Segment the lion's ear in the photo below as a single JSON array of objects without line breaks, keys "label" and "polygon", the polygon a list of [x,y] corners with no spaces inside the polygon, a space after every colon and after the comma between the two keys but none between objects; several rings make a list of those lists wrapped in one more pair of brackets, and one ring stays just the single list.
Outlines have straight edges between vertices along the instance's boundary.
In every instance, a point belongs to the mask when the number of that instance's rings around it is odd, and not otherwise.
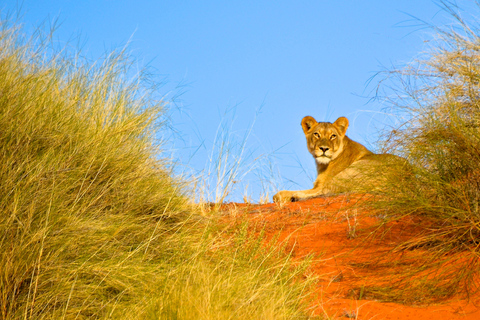
[{"label": "lion's ear", "polygon": [[334,123],[335,127],[336,125],[340,131],[341,135],[345,136],[348,126],[349,126],[349,122],[347,118],[345,117],[339,117]]},{"label": "lion's ear", "polygon": [[303,118],[301,122],[302,127],[305,134],[314,126],[318,123],[314,118],[310,116],[307,116]]}]

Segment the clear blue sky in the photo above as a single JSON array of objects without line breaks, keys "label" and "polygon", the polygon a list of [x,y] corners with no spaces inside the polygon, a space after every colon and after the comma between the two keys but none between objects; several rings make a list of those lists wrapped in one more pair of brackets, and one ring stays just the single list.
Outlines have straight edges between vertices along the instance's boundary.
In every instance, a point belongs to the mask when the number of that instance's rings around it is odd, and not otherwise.
[{"label": "clear blue sky", "polygon": [[[421,29],[411,16],[436,24],[449,21],[434,2],[426,0],[387,1],[383,0],[305,1],[243,1],[81,0],[23,0],[0,1],[3,12],[21,12],[20,20],[29,31],[43,22],[59,21],[59,28],[55,37],[61,42],[79,44],[84,54],[93,59],[98,59],[104,53],[123,46],[129,41],[129,49],[140,65],[150,65],[158,73],[157,80],[167,82],[160,90],[168,99],[183,93],[171,111],[172,125],[180,134],[167,136],[170,147],[174,148],[172,155],[181,165],[178,170],[202,170],[206,165],[219,123],[234,121],[230,136],[234,141],[245,132],[256,118],[247,146],[253,157],[273,153],[269,161],[256,163],[262,179],[250,174],[245,178],[251,198],[258,199],[262,182],[268,181],[272,165],[274,175],[283,177],[282,186],[292,189],[311,187],[315,171],[314,161],[306,150],[305,139],[299,123],[303,117],[310,114],[318,120],[333,121],[340,116],[347,116],[352,123],[346,135],[374,149],[376,127],[381,128],[385,119],[380,102],[367,103],[372,87],[367,86],[368,79],[384,66],[401,65],[411,60],[426,48],[425,41],[431,39],[431,30]],[[231,199],[240,201],[244,190],[237,191]],[[251,157],[244,166],[248,167],[255,163]]]}]

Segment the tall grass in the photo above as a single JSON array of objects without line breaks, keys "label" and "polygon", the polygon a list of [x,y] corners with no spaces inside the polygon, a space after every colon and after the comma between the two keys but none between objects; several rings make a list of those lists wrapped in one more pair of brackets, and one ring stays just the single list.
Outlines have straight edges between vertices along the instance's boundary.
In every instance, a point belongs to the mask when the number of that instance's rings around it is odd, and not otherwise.
[{"label": "tall grass", "polygon": [[196,189],[197,201],[206,203],[211,202],[219,205],[223,203],[227,198],[242,182],[246,175],[254,169],[256,162],[253,156],[253,150],[247,149],[247,144],[252,132],[255,121],[251,124],[249,128],[242,133],[234,132],[233,125],[235,121],[236,105],[235,107],[227,109],[220,123],[217,128],[210,154],[206,162],[205,168],[201,175],[201,178]]},{"label": "tall grass", "polygon": [[[77,312],[85,316],[98,316],[106,306],[138,289],[135,278],[129,273],[133,263],[140,264],[143,259],[148,259],[160,241],[159,236],[168,224],[180,221],[186,200],[179,191],[180,184],[171,179],[164,163],[156,158],[156,147],[151,143],[158,117],[163,111],[162,103],[152,103],[146,99],[148,89],[139,81],[128,83],[123,79],[126,62],[121,53],[108,56],[102,65],[97,66],[69,60],[67,56],[46,51],[39,43],[18,36],[21,30],[2,21],[0,37],[0,206],[0,312],[1,318],[33,318],[65,316]],[[156,223],[163,226],[153,231],[149,226]]]},{"label": "tall grass", "polygon": [[[298,319],[317,318],[312,315],[308,316],[306,305],[312,302],[311,288],[316,278],[304,278],[305,272],[309,265],[308,260],[295,264],[291,260],[291,256],[284,254],[285,247],[276,245],[265,246],[263,236],[257,237],[252,235],[252,228],[247,224],[243,224],[232,232],[224,233],[221,239],[211,233],[214,229],[207,229],[194,251],[185,263],[169,271],[166,280],[147,303],[139,308],[132,310],[131,314],[144,314],[147,319],[285,319]],[[223,254],[212,254],[212,249]]]},{"label": "tall grass", "polygon": [[306,318],[305,303],[309,281],[301,280],[302,268],[297,268],[278,248],[254,246],[260,239],[249,237],[240,232],[236,242],[218,231],[217,224],[198,215],[183,190],[184,182],[170,174],[169,163],[159,158],[161,150],[156,138],[156,129],[161,128],[165,104],[152,98],[155,94],[141,74],[128,81],[131,72],[130,61],[124,52],[109,54],[102,63],[92,64],[66,52],[51,50],[52,46],[35,38],[27,38],[19,27],[2,20],[0,26],[0,319],[229,319],[273,319]]},{"label": "tall grass", "polygon": [[408,159],[412,166],[396,173],[390,181],[386,194],[374,204],[375,208],[387,214],[387,221],[408,218],[418,222],[421,230],[409,240],[400,244],[395,250],[402,252],[422,250],[425,254],[417,257],[416,267],[409,267],[402,279],[395,282],[407,294],[396,298],[409,300],[413,294],[418,297],[445,298],[458,293],[467,295],[478,291],[480,264],[480,92],[480,30],[474,19],[463,20],[461,10],[450,3],[442,3],[442,8],[455,19],[455,24],[448,27],[435,27],[436,37],[429,52],[406,67],[388,71],[380,86],[387,93],[386,97],[392,111],[397,114],[400,125],[396,127],[385,136],[382,142],[384,150],[397,153]]},{"label": "tall grass", "polygon": [[[242,190],[244,202],[253,202],[252,198],[261,203],[269,202],[270,195],[281,178],[276,174],[273,159],[275,152],[265,153],[259,153],[258,145],[252,142],[254,126],[261,111],[261,106],[256,112],[252,122],[245,130],[238,130],[234,128],[238,105],[233,107],[226,109],[217,128],[205,166],[196,179],[195,198],[196,202],[208,205],[214,203],[218,208],[223,202],[239,200]],[[249,193],[249,187],[257,194]]]}]

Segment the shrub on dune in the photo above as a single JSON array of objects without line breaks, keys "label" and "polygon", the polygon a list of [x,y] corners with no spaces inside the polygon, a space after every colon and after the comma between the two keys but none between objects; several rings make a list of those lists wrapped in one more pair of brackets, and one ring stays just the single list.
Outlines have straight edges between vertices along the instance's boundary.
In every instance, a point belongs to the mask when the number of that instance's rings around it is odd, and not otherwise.
[{"label": "shrub on dune", "polygon": [[411,294],[413,289],[420,295],[427,293],[438,298],[447,297],[453,294],[475,292],[478,287],[480,243],[480,91],[480,35],[478,29],[470,25],[450,6],[443,7],[456,18],[458,23],[450,28],[436,28],[437,38],[433,47],[424,57],[404,68],[389,71],[381,84],[387,93],[387,101],[398,117],[400,125],[386,135],[382,142],[385,150],[396,152],[408,159],[412,166],[397,173],[390,182],[386,195],[373,205],[387,215],[388,221],[406,217],[418,217],[428,228],[400,245],[396,250],[410,250],[421,248],[430,252],[418,264],[418,268],[409,270],[410,276],[398,283]]}]

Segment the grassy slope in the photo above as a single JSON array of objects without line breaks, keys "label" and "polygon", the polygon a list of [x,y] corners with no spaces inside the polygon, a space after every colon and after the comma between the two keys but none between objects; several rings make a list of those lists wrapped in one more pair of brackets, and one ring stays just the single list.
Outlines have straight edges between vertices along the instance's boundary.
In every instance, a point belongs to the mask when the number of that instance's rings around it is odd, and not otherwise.
[{"label": "grassy slope", "polygon": [[102,66],[96,66],[48,50],[48,45],[25,39],[17,27],[1,22],[0,38],[0,319],[120,318],[133,319],[280,319],[306,317],[303,303],[309,281],[298,280],[303,269],[292,267],[290,260],[274,248],[266,249],[242,229],[231,235],[219,235],[214,224],[197,214],[182,193],[181,183],[168,174],[167,163],[158,159],[158,150],[154,142],[154,134],[164,107],[162,103],[154,103],[141,78],[129,83],[125,79],[129,68],[121,54],[110,56]]}]

